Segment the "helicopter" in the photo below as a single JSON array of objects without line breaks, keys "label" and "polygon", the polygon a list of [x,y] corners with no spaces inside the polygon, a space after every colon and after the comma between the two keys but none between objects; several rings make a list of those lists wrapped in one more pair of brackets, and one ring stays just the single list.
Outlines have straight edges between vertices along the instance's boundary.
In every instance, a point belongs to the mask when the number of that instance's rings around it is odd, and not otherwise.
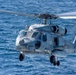
[{"label": "helicopter", "polygon": [[61,26],[51,24],[53,23],[48,24],[47,21],[48,20],[52,21],[50,20],[54,19],[53,20],[60,18],[61,19],[76,19],[76,16],[73,16],[71,13],[69,17],[68,12],[67,15],[63,14],[62,15],[46,14],[47,13],[43,14],[25,14],[17,12],[10,11],[4,10],[0,10],[0,13],[4,13],[15,14],[22,16],[34,17],[36,18],[43,19],[44,21],[44,23],[39,24],[35,24],[31,25],[20,31],[16,39],[16,49],[20,52],[19,59],[21,61],[25,60],[24,59],[24,54],[45,54],[49,55],[49,59],[51,63],[55,66],[59,66],[60,64],[60,60],[59,62],[58,57],[66,57],[68,55],[76,52],[76,35],[72,44],[70,41],[64,39],[63,36],[65,36],[67,33],[68,32],[66,28],[65,28]]}]

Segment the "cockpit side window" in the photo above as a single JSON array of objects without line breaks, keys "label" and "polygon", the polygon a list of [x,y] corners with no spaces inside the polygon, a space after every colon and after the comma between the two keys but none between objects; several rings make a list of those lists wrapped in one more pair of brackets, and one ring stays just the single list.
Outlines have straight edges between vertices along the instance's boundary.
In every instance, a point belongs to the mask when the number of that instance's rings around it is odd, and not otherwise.
[{"label": "cockpit side window", "polygon": [[32,36],[32,38],[36,38],[36,37],[38,33],[39,32],[34,32]]},{"label": "cockpit side window", "polygon": [[37,37],[35,37],[39,40],[41,40],[42,34],[43,33],[38,33]]},{"label": "cockpit side window", "polygon": [[43,34],[42,41],[45,42],[47,41],[47,35],[45,34]]},{"label": "cockpit side window", "polygon": [[41,40],[42,33],[38,32],[34,32],[32,36],[32,38],[37,38],[35,39]]}]

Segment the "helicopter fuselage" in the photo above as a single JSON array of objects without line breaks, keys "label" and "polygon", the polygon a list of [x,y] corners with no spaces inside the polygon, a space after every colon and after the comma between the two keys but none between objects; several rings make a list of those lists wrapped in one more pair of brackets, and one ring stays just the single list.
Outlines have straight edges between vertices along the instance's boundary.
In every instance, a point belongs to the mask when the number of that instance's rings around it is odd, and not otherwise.
[{"label": "helicopter fuselage", "polygon": [[65,40],[63,36],[66,35],[67,31],[65,28],[58,26],[52,26],[54,25],[50,26],[52,25],[38,24],[33,24],[35,25],[31,25],[28,29],[22,30],[20,31],[18,36],[16,40],[16,44],[17,50],[19,50],[21,54],[20,57],[20,61],[22,57],[22,54],[28,54],[26,53],[31,54],[49,54],[50,57],[51,55],[50,60],[52,63],[53,61],[52,62],[53,58],[55,62],[54,61],[55,66],[56,64],[59,65],[59,61],[57,61],[57,57],[65,57],[69,54],[76,52],[76,46],[74,41],[74,43],[68,42],[70,41]]},{"label": "helicopter fuselage", "polygon": [[[47,52],[47,53],[51,53],[53,50],[59,49],[59,50],[63,50],[66,51],[70,53],[69,51],[73,51],[73,50],[71,50],[71,48],[74,49],[71,43],[68,43],[64,40],[62,35],[65,35],[66,32],[65,32],[65,28],[61,28],[58,30],[59,31],[60,29],[64,29],[59,32],[56,32],[57,29],[54,29],[52,27],[54,27],[54,26],[50,26],[50,25],[44,25],[44,24],[35,24],[30,26],[30,27],[28,28],[28,30],[21,30],[16,40],[16,45],[18,50],[19,48],[20,52],[26,52],[27,51],[31,53],[32,51],[40,51],[40,52],[45,52],[46,53]],[[68,51],[67,49],[70,49],[70,50]],[[71,45],[72,47],[70,48]],[[57,26],[58,27],[58,26]],[[63,32],[62,31],[63,31]],[[62,33],[61,32],[62,32]],[[67,43],[67,44],[66,43]]]}]

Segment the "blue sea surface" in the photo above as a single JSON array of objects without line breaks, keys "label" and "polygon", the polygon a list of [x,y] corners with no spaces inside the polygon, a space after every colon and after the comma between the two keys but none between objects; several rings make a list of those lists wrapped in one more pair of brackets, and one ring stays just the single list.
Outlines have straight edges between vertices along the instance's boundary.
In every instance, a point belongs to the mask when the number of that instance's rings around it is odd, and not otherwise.
[{"label": "blue sea surface", "polygon": [[[59,66],[53,66],[49,61],[49,56],[45,55],[34,55],[28,54],[30,55],[25,54],[25,58],[24,61],[20,62],[18,58],[19,57],[19,53],[16,49],[15,44],[15,40],[18,34],[18,33],[21,29],[25,29],[25,26],[28,25],[39,23],[39,20],[35,18],[31,18],[22,16],[14,15],[12,14],[0,13],[0,75],[76,75],[76,53],[68,56],[65,58],[59,58],[60,62],[61,60],[61,65]],[[28,14],[35,13],[43,13],[56,14],[60,14],[62,13],[76,11],[76,1],[74,0],[0,0],[0,10],[9,10],[17,12],[26,13],[30,13]],[[52,23],[60,25],[67,28],[68,32],[66,36],[63,37],[71,42],[73,41],[74,37],[73,35],[76,29],[75,28],[76,24],[76,20],[65,20],[60,19],[56,20]]]}]

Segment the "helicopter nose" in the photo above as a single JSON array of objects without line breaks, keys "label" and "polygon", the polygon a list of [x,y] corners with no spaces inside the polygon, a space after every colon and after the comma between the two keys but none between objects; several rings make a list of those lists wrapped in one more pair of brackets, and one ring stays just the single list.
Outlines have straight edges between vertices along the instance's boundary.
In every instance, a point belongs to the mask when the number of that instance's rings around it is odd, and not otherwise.
[{"label": "helicopter nose", "polygon": [[23,40],[20,40],[19,44],[22,46],[26,46],[27,43]]},{"label": "helicopter nose", "polygon": [[29,39],[23,39],[19,41],[19,46],[18,44],[17,49],[21,49],[28,50],[34,50],[34,41],[32,41]]},{"label": "helicopter nose", "polygon": [[16,41],[16,48],[19,50],[27,47],[27,42],[26,44],[24,40],[18,40],[20,41]]},{"label": "helicopter nose", "polygon": [[22,39],[22,41],[21,39],[19,43],[22,48],[27,48],[30,42],[28,40],[24,39]]}]

